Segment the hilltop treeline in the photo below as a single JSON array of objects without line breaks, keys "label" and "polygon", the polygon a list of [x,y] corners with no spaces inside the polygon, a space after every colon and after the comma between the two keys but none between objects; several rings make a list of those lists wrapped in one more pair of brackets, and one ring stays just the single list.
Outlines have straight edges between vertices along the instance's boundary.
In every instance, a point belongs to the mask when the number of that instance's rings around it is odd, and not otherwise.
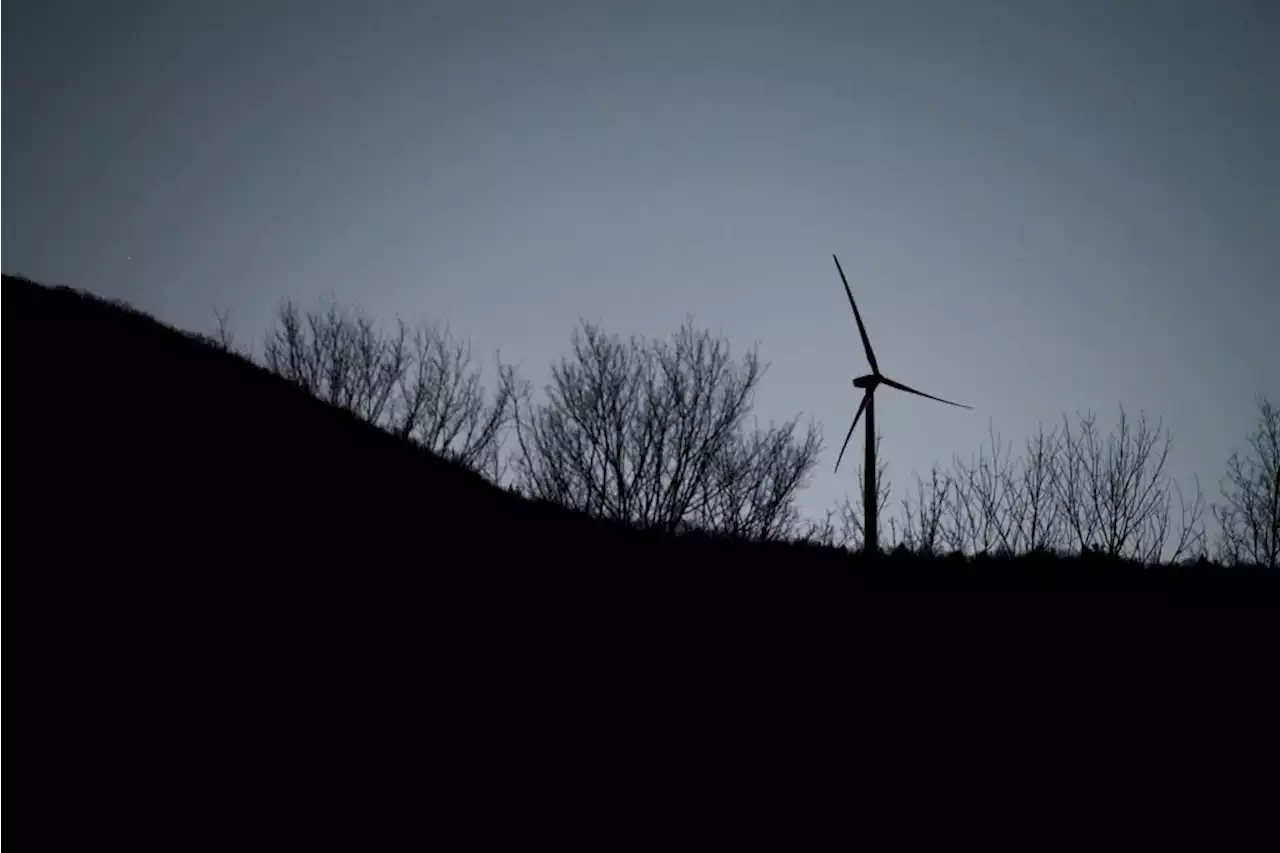
[{"label": "hilltop treeline", "polygon": [[[333,302],[304,313],[293,302],[280,306],[259,358],[266,367],[317,396],[516,491],[603,518],[674,533],[690,529],[760,541],[808,542],[856,550],[862,546],[861,469],[856,500],[844,499],[817,520],[802,518],[796,504],[823,447],[818,427],[795,418],[766,428],[746,425],[765,369],[755,348],[733,359],[728,343],[686,321],[669,340],[623,339],[587,322],[574,329],[570,352],[551,367],[551,380],[539,396],[500,358],[492,382],[485,383],[467,342],[434,325],[397,323],[388,331],[357,310],[341,310]],[[1186,488],[1166,473],[1172,438],[1160,422],[1120,410],[1116,426],[1107,433],[1093,412],[1075,414],[1025,440],[1018,453],[996,433],[970,460],[955,456],[950,466],[935,465],[895,499],[886,469],[878,472],[883,543],[921,555],[1098,554],[1148,565],[1213,559],[1225,564],[1248,563],[1275,568],[1280,554],[1280,414],[1270,399],[1258,398],[1258,421],[1243,450],[1229,455],[1217,500],[1208,501],[1198,481]],[[212,342],[235,349],[224,317]]]},{"label": "hilltop treeline", "polygon": [[[585,322],[573,334],[570,351],[552,366],[549,383],[538,393],[501,359],[488,383],[466,340],[431,324],[379,326],[366,315],[330,304],[308,312],[282,304],[257,354],[240,350],[222,317],[215,334],[179,333],[118,302],[7,277],[5,298],[30,319],[15,329],[29,336],[45,322],[47,340],[30,342],[27,351],[80,352],[58,374],[99,383],[100,407],[72,406],[80,437],[104,433],[104,412],[113,419],[158,421],[167,427],[158,443],[184,462],[164,477],[183,475],[207,491],[240,465],[216,463],[229,441],[211,435],[212,425],[233,418],[223,434],[280,438],[297,454],[297,471],[264,462],[259,481],[241,488],[273,492],[279,505],[333,491],[346,452],[316,444],[315,412],[287,402],[299,393],[376,430],[377,446],[418,448],[469,494],[580,514],[604,530],[639,530],[659,538],[787,545],[789,554],[827,552],[842,562],[861,547],[861,506],[847,497],[816,521],[802,516],[796,503],[823,448],[818,427],[797,418],[763,427],[749,420],[765,367],[754,349],[734,358],[727,343],[688,321],[666,342],[616,336]],[[1142,565],[1276,565],[1280,542],[1280,411],[1263,396],[1247,446],[1229,457],[1218,500],[1208,501],[1197,484],[1185,490],[1165,472],[1172,441],[1160,423],[1121,410],[1116,427],[1106,434],[1091,411],[1033,435],[1017,455],[997,434],[973,458],[936,466],[894,501],[885,471],[878,476],[886,550],[928,557],[1101,556]],[[444,501],[399,463],[377,501],[386,516],[413,506],[443,505],[419,516],[461,511],[467,500]],[[56,361],[24,356],[23,368],[33,388]],[[251,413],[283,407],[292,414],[253,423]],[[177,400],[188,400],[196,415],[177,417]],[[69,395],[45,402],[46,412],[75,401]],[[124,358],[135,364],[104,374]],[[64,387],[53,381],[37,397]],[[84,477],[101,461],[85,462]]]}]

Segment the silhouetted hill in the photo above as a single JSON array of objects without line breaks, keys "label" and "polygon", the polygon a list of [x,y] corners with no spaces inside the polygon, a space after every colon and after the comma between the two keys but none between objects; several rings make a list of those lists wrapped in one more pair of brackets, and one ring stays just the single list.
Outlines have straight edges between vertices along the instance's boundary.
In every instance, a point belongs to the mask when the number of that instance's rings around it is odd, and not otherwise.
[{"label": "silhouetted hill", "polygon": [[[355,798],[350,780],[393,755],[447,764],[454,792],[491,784],[486,762],[499,761],[511,785],[540,785],[534,770],[563,763],[566,729],[617,739],[620,710],[689,727],[690,698],[737,678],[773,686],[748,702],[758,708],[791,701],[820,683],[840,692],[882,670],[917,679],[961,658],[953,643],[992,630],[977,613],[1002,613],[1002,625],[1036,623],[1028,607],[1044,602],[1101,603],[1117,612],[1166,603],[1259,603],[1273,593],[1274,581],[1213,566],[1152,572],[1102,559],[928,560],[895,554],[869,566],[845,552],[801,544],[756,544],[644,532],[523,499],[321,401],[245,359],[127,308],[80,292],[5,275],[6,531],[11,603],[19,601],[33,673],[31,713],[59,735],[36,787],[83,807],[84,791],[114,792],[95,819],[129,823],[161,810],[178,821],[229,777],[247,810],[271,808],[270,767],[296,797],[334,784]],[[625,752],[658,749],[659,728],[627,729]],[[1028,654],[1025,633],[999,650],[1000,655]],[[661,709],[671,696],[686,697],[676,718]],[[723,720],[704,729],[708,739],[729,730]],[[798,682],[776,693],[779,673]]]},{"label": "silhouetted hill", "polygon": [[[574,575],[574,583],[616,585],[620,570],[642,570],[665,581],[691,582],[691,575],[777,584],[859,583],[946,587],[951,591],[983,584],[1026,591],[1044,585],[1058,592],[1102,585],[1121,592],[1135,583],[1145,591],[1184,585],[1188,577],[1240,575],[1211,565],[1187,572],[1150,571],[1100,558],[1070,561],[1046,557],[958,562],[899,555],[872,572],[849,552],[809,545],[734,542],[701,535],[667,536],[590,518],[547,503],[523,499],[475,474],[312,397],[293,384],[199,336],[178,331],[126,306],[68,288],[48,288],[18,277],[4,276],[12,348],[8,385],[10,443],[41,462],[17,472],[31,535],[44,530],[43,554],[48,560],[125,558],[136,570],[181,567],[206,572],[332,572],[363,578],[394,571],[428,584],[475,586],[477,576],[510,580]],[[1148,582],[1151,578],[1174,579],[1173,586]],[[72,526],[76,535],[54,535]]]}]

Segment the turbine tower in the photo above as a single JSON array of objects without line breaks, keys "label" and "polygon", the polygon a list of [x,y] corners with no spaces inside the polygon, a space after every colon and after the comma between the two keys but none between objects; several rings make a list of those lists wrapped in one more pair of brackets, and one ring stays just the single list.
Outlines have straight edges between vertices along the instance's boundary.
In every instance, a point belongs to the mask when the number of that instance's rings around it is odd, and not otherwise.
[{"label": "turbine tower", "polygon": [[851,291],[837,257],[833,253],[833,257],[852,308],[865,351],[872,373],[852,379],[852,385],[865,391],[854,419],[842,445],[835,468],[836,473],[858,420],[865,410],[866,420],[864,495],[864,552],[868,554],[878,553],[877,504],[874,404],[874,392],[878,386],[883,385],[953,406],[968,409],[973,407],[942,399],[917,390],[884,376],[880,371],[864,325]]}]

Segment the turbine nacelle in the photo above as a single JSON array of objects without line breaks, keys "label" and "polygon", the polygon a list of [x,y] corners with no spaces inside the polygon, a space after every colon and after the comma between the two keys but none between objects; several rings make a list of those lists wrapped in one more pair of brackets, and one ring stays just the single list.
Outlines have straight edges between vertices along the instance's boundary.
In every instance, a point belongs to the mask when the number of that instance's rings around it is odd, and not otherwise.
[{"label": "turbine nacelle", "polygon": [[882,378],[878,375],[873,373],[855,378],[852,381],[854,387],[862,389],[874,389],[880,382]]}]

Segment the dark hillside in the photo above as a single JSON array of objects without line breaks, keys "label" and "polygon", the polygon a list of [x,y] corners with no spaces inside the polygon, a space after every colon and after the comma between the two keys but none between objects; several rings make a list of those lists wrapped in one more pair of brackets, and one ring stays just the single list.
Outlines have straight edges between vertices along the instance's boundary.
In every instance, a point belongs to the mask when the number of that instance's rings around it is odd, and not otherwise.
[{"label": "dark hillside", "polygon": [[269,586],[266,576],[329,576],[477,590],[498,578],[534,591],[562,577],[598,590],[674,583],[685,586],[762,583],[772,588],[845,585],[951,594],[963,589],[1141,594],[1179,590],[1195,580],[1225,591],[1243,574],[1211,566],[1202,572],[1154,572],[1101,560],[1016,559],[968,563],[897,556],[870,571],[858,555],[817,546],[732,542],[696,535],[664,536],[586,517],[554,505],[522,499],[473,473],[319,400],[244,358],[124,306],[65,287],[49,288],[18,277],[3,277],[10,359],[5,379],[10,406],[5,445],[16,450],[8,482],[22,498],[7,510],[20,540],[29,542],[43,561],[127,565],[135,572],[183,570],[223,578],[239,573]]},{"label": "dark hillside", "polygon": [[[604,524],[549,504],[522,499],[459,465],[444,460],[313,397],[237,354],[225,352],[200,337],[175,330],[129,308],[66,287],[50,288],[5,275],[5,299],[16,358],[7,378],[10,398],[38,417],[12,420],[10,438],[18,445],[51,453],[48,465],[21,471],[30,499],[25,509],[50,521],[75,518],[82,536],[50,540],[50,558],[91,546],[95,553],[124,548],[133,563],[150,566],[177,560],[227,568],[272,564],[277,569],[308,559],[396,562],[392,555],[414,554],[414,567],[451,575],[469,567],[499,568],[493,556],[552,559],[557,567],[600,568],[618,560],[642,559],[664,541],[617,524]],[[606,542],[620,546],[613,556],[595,550]]]},{"label": "dark hillside", "polygon": [[[563,738],[606,730],[624,709],[650,721],[622,740],[642,754],[668,729],[693,727],[688,697],[744,677],[767,691],[748,700],[756,710],[787,702],[818,684],[835,695],[881,670],[921,679],[921,660],[943,669],[957,639],[991,630],[978,605],[1026,628],[1043,619],[1027,609],[1046,602],[1101,603],[1116,614],[1159,603],[1262,602],[1275,582],[1215,568],[1153,572],[1101,560],[1034,559],[973,562],[892,555],[871,568],[845,552],[805,545],[757,545],[651,534],[524,500],[314,398],[245,359],[121,306],[78,292],[5,275],[6,531],[9,587],[35,699],[26,710],[55,732],[40,790],[82,808],[89,791],[102,798],[102,819],[135,826],[158,810],[178,820],[207,806],[223,778],[234,778],[241,810],[285,808],[271,797],[353,797],[352,768],[382,767],[389,754],[432,764],[453,793],[490,785],[486,761],[501,761],[509,784],[542,785],[529,774],[565,760]],[[1001,655],[1029,654],[1026,633],[1017,636]],[[774,693],[779,673],[806,685]],[[679,715],[661,705],[667,696],[684,697]]]},{"label": "dark hillside", "polygon": [[[240,816],[285,810],[284,803],[336,796],[348,807],[380,787],[367,778],[374,768],[384,780],[391,754],[439,780],[436,804],[495,782],[484,767],[501,760],[506,784],[533,784],[527,773],[564,763],[565,724],[582,734],[609,723],[624,673],[650,673],[672,684],[719,683],[737,658],[755,668],[783,649],[752,652],[812,618],[812,606],[848,580],[849,555],[783,547],[758,549],[687,539],[680,543],[524,500],[318,400],[246,360],[119,304],[5,275],[6,530],[11,602],[19,602],[32,700],[24,712],[40,722],[46,748],[36,789],[106,837],[126,826],[131,839],[160,812],[180,823],[234,793]],[[807,572],[766,587],[789,557]],[[384,796],[428,795],[410,786]],[[581,716],[582,701],[595,708],[595,722]]]}]

